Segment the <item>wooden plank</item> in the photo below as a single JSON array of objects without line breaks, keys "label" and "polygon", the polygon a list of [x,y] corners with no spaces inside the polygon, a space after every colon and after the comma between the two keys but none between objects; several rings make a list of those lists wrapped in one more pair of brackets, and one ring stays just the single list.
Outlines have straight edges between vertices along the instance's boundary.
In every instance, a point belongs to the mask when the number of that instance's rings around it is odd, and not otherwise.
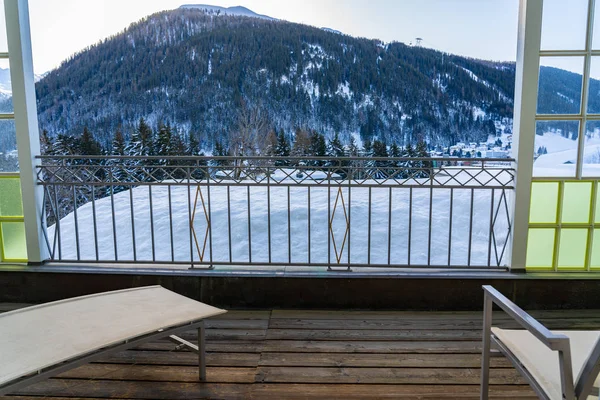
[{"label": "wooden plank", "polygon": [[320,341],[298,340],[266,340],[262,342],[262,351],[269,352],[314,352],[337,353],[481,353],[481,341],[459,341],[446,342],[440,341],[421,342],[415,341]]},{"label": "wooden plank", "polygon": [[[163,399],[184,400],[195,398],[250,399],[340,399],[390,398],[414,400],[453,399],[479,399],[479,385],[358,385],[354,384],[332,385],[297,384],[207,384],[164,382],[88,381],[75,381],[60,379],[53,379],[32,386],[20,392],[25,396],[29,395],[49,397],[70,397],[90,397],[91,392],[101,398],[119,399],[123,398],[134,399],[165,400]],[[490,399],[533,400],[537,398],[528,386],[511,385],[507,386],[492,385],[490,389]],[[32,397],[15,397],[24,400],[30,400]]]},{"label": "wooden plank", "polygon": [[346,340],[350,341],[355,340],[375,340],[373,341],[386,340],[423,341],[466,341],[481,340],[481,332],[478,330],[328,330],[324,329],[320,330],[292,329],[269,329],[267,333],[267,339],[296,340]]},{"label": "wooden plank", "polygon": [[[198,367],[178,366],[163,366],[108,364],[88,364],[66,372],[57,376],[60,378],[95,380],[140,381],[181,382],[198,382]],[[256,368],[207,367],[207,381],[211,383],[250,383],[255,381]]]},{"label": "wooden plank", "polygon": [[[206,346],[207,352],[241,353],[260,353],[264,348],[264,341],[254,340],[256,341],[250,341],[238,339],[239,340],[211,340],[207,341]],[[146,343],[136,347],[136,350],[144,351],[148,350],[153,351],[174,351],[175,345],[167,340],[163,340],[161,341]],[[188,352],[185,349],[179,351]]]},{"label": "wooden plank", "polygon": [[[273,383],[288,383],[347,384],[351,383],[358,384],[424,384],[447,385],[455,384],[474,385],[479,384],[481,377],[480,369],[474,368],[359,368],[337,367],[258,367],[256,382]],[[499,384],[503,385],[510,384],[524,385],[528,382],[514,369],[501,368],[490,370],[490,384]]]},{"label": "wooden plank", "polygon": [[205,327],[208,329],[238,329],[257,330],[261,329],[264,330],[268,328],[269,323],[269,319],[207,319],[205,322]]},{"label": "wooden plank", "polygon": [[[448,312],[442,311],[438,312],[432,311],[370,311],[326,310],[272,310],[271,320],[280,319],[327,319],[331,320],[348,319],[399,319],[403,318],[412,319],[425,319],[438,318],[448,320],[481,320],[482,316],[482,312],[462,311]],[[561,319],[596,318],[600,315],[600,310],[525,310],[534,317],[540,319],[552,319],[557,318]],[[505,319],[511,319],[503,311],[495,311],[492,318],[500,320]]]},{"label": "wooden plank", "polygon": [[[342,330],[346,329],[361,330],[414,330],[421,329],[428,330],[432,329],[439,330],[482,330],[482,319],[460,319],[456,320],[439,318],[421,319],[410,319],[406,318],[398,319],[337,319],[333,320],[323,319],[285,319],[281,318],[271,320],[269,328],[274,329],[306,329],[310,330],[319,329]],[[550,329],[600,329],[600,317],[583,319],[573,319],[565,318],[544,320],[544,325]],[[503,319],[494,321],[494,325],[506,329],[519,329],[521,325],[511,320]]]},{"label": "wooden plank", "polygon": [[[255,399],[381,399],[430,400],[439,399],[479,399],[479,385],[374,385],[340,384],[327,385],[305,384],[257,384],[253,389],[252,394]],[[490,399],[531,400],[539,399],[529,387],[516,385],[505,386],[491,385],[490,390]]]},{"label": "wooden plank", "polygon": [[[131,364],[152,365],[173,365],[198,366],[198,358],[197,354],[187,351],[170,352],[168,351],[134,351],[130,350],[107,356],[97,361],[99,363]],[[261,356],[257,353],[206,353],[207,365],[211,367],[257,367]]]},{"label": "wooden plank", "polygon": [[18,392],[18,394],[48,397],[96,397],[108,399],[121,398],[159,400],[169,399],[174,400],[183,400],[203,398],[234,399],[250,399],[252,384],[233,384],[173,382],[115,381],[109,380],[89,380],[51,379],[33,385]]},{"label": "wooden plank", "polygon": [[[265,338],[267,330],[265,329],[206,329],[205,333],[207,341],[208,340],[261,340]],[[197,341],[197,332],[192,331],[188,332],[184,332],[178,336],[186,340],[193,341]]]},{"label": "wooden plank", "polygon": [[211,320],[268,320],[271,315],[271,310],[228,310],[228,312],[211,318]]},{"label": "wooden plank", "polygon": [[[480,355],[476,354],[380,354],[358,353],[263,353],[260,358],[259,365],[264,366],[329,367],[408,367],[421,368],[425,367],[434,368],[479,368],[481,364]],[[491,357],[491,368],[512,368],[511,364],[505,357]]]}]

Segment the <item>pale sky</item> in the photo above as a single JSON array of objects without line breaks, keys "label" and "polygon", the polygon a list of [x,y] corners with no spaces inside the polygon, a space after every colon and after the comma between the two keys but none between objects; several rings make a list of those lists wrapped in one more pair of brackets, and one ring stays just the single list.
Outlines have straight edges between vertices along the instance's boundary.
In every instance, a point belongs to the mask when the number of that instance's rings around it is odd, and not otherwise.
[{"label": "pale sky", "polygon": [[[412,42],[417,37],[423,38],[423,45],[451,53],[492,60],[514,61],[516,57],[516,44],[518,9],[518,0],[230,0],[201,0],[197,3],[225,6],[242,5],[260,14],[265,14],[275,18],[339,30],[347,34],[390,41]],[[155,12],[177,8],[182,4],[196,2],[188,0],[29,0],[35,72],[42,73],[57,67],[61,61],[76,52],[124,29],[132,23]],[[585,35],[585,15],[587,0],[544,0],[544,30],[542,48],[578,48]],[[3,24],[4,18],[0,18],[0,51],[7,50]],[[567,69],[576,69],[563,65]]]},{"label": "pale sky", "polygon": [[[423,45],[452,53],[493,60],[515,60],[518,0],[277,0],[203,0],[196,2],[227,7],[241,5],[258,13],[285,20],[336,29],[350,35],[409,43],[417,37],[423,37]],[[192,0],[29,0],[35,73],[42,73],[54,68],[70,55],[124,29],[132,23],[154,12],[176,8],[185,3],[197,3]],[[5,38],[0,37],[0,51],[5,51]]]}]

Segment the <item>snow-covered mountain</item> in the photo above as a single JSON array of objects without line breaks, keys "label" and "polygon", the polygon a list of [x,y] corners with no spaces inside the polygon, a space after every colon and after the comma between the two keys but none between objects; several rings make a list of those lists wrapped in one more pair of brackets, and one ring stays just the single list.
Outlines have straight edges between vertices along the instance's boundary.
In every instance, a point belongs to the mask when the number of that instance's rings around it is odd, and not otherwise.
[{"label": "snow-covered mountain", "polygon": [[258,14],[251,10],[247,8],[242,6],[224,7],[209,5],[199,4],[188,4],[180,6],[180,8],[185,9],[198,9],[210,13],[222,15],[239,16],[252,17],[264,19],[269,20],[275,20],[277,19],[264,15]]},{"label": "snow-covered mountain", "polygon": [[284,131],[291,139],[297,130],[316,131],[330,138],[337,132],[344,143],[353,137],[369,140],[377,139],[402,146],[424,140],[433,145],[446,146],[461,142],[480,142],[497,133],[496,121],[510,126],[514,85],[514,64],[486,62],[443,53],[430,49],[342,35],[307,25],[228,14],[217,18],[203,6],[187,6],[179,9],[154,14],[132,25],[125,31],[75,55],[37,84],[40,127],[47,130],[51,136],[61,133],[80,135],[86,125],[103,146],[109,147],[118,128],[128,139],[142,117],[154,128],[161,122],[170,124],[187,137],[194,135],[204,150],[211,152],[216,141],[225,142],[228,134],[237,128],[244,109],[260,114],[267,123],[267,130]]},{"label": "snow-covered mountain", "polygon": [[0,99],[9,97],[12,95],[11,82],[10,71],[11,70],[7,69],[0,68]]},{"label": "snow-covered mountain", "polygon": [[[12,89],[11,82],[10,69],[6,68],[0,68],[0,99],[6,99],[12,96]],[[46,74],[39,75],[37,73],[35,76],[35,82],[37,82],[45,76]]]},{"label": "snow-covered mountain", "polygon": [[341,31],[326,27],[322,27],[321,29],[323,29],[325,31],[333,33],[340,34],[340,35],[343,34]]}]

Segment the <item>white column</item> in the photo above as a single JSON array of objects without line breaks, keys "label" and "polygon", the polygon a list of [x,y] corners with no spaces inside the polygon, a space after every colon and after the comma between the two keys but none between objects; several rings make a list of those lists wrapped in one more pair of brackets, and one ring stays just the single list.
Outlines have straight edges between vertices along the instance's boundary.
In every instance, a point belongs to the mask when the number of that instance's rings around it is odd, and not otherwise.
[{"label": "white column", "polygon": [[35,90],[29,17],[28,0],[4,0],[10,67],[15,121],[22,193],[28,257],[30,264],[37,264],[47,259],[47,251],[41,219],[43,207],[43,188],[36,185],[36,166],[40,163],[35,157],[40,154],[40,147]]},{"label": "white column", "polygon": [[529,216],[536,122],[537,100],[540,54],[543,0],[521,0],[519,12],[516,75],[514,107],[513,156],[516,160],[516,188],[511,205],[512,217],[512,233],[509,245],[510,262],[509,266],[512,272],[525,272],[526,261]]}]

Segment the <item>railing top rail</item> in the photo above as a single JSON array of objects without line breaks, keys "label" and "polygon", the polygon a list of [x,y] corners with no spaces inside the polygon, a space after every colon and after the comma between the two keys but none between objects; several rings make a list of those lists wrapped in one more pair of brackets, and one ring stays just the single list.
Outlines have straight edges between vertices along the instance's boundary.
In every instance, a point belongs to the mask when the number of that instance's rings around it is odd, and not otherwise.
[{"label": "railing top rail", "polygon": [[204,160],[208,161],[215,160],[230,161],[239,160],[262,160],[266,161],[277,160],[294,160],[298,161],[303,160],[328,161],[336,160],[343,161],[401,161],[405,160],[416,161],[433,161],[456,162],[472,162],[481,163],[496,162],[511,163],[516,161],[512,158],[487,158],[443,157],[367,157],[363,156],[351,157],[341,157],[293,156],[286,157],[270,156],[124,156],[102,155],[95,156],[83,155],[40,155],[35,158],[43,160],[94,160],[113,159],[117,160],[121,159],[128,160]]}]

